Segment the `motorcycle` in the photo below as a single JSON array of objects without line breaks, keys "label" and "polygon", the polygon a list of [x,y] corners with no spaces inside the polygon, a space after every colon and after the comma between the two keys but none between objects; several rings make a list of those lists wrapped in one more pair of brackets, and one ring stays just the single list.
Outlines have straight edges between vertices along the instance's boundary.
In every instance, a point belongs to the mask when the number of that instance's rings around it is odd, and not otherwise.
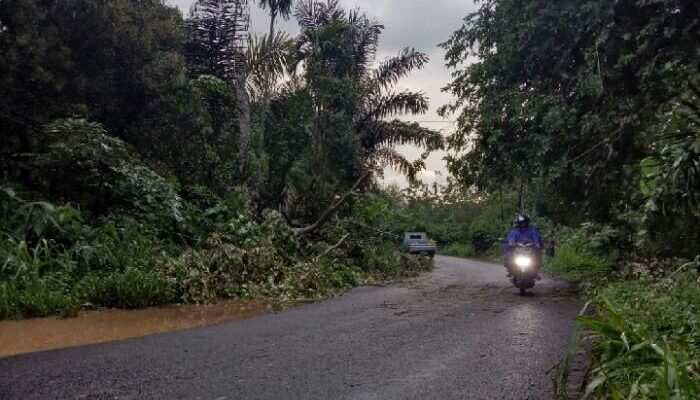
[{"label": "motorcycle", "polygon": [[512,276],[511,280],[515,287],[519,287],[520,295],[525,295],[528,289],[533,288],[537,279],[539,271],[541,267],[541,259],[540,248],[536,244],[530,243],[517,243],[513,248],[510,257],[509,263]]}]

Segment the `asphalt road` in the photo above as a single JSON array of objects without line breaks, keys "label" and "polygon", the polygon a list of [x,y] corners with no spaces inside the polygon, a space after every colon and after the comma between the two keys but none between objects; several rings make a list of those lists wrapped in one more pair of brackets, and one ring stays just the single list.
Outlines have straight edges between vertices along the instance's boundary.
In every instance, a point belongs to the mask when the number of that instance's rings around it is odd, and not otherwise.
[{"label": "asphalt road", "polygon": [[363,287],[341,297],[302,306],[280,313],[174,333],[0,359],[0,399],[421,399],[553,399],[550,368],[556,364],[573,331],[573,319],[582,305],[571,297],[566,284],[547,278],[537,284],[532,296],[521,297],[505,278],[503,268],[492,264],[447,257],[436,257],[436,269],[418,278],[383,287]]}]

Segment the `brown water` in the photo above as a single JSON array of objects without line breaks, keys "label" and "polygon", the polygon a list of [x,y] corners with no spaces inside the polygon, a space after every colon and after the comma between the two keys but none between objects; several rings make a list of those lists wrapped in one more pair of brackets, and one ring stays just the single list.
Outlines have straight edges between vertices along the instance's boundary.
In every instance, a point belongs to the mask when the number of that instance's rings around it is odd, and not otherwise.
[{"label": "brown water", "polygon": [[121,310],[83,311],[75,318],[64,319],[56,317],[11,321],[0,321],[0,357],[25,353],[112,341],[166,332],[181,330],[255,316],[285,309],[288,305],[257,302],[226,301],[209,305],[187,305],[139,310]]}]

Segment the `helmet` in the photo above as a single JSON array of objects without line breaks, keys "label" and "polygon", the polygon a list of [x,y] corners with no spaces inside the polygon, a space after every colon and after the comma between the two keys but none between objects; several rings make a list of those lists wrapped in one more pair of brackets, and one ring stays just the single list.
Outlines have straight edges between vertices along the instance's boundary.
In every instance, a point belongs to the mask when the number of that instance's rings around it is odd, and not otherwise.
[{"label": "helmet", "polygon": [[530,221],[530,218],[526,215],[518,215],[518,217],[516,219],[516,225],[521,226],[519,225],[523,224],[529,225]]}]

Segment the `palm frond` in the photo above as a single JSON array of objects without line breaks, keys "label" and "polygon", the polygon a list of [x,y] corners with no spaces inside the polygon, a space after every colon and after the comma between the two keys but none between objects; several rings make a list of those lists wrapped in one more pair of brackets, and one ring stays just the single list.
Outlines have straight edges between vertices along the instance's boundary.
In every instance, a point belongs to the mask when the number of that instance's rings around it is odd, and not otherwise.
[{"label": "palm frond", "polygon": [[373,152],[371,159],[371,162],[378,167],[391,167],[407,177],[411,181],[415,180],[417,173],[424,167],[424,163],[422,159],[420,159],[415,162],[411,162],[404,156],[397,152],[394,148],[388,147],[382,147]]},{"label": "palm frond", "polygon": [[410,72],[415,69],[421,69],[429,60],[427,55],[412,48],[405,48],[400,55],[389,58],[379,65],[373,72],[372,83],[382,89],[387,89],[398,82],[399,80]]},{"label": "palm frond", "polygon": [[264,10],[270,9],[275,11],[281,16],[286,19],[291,15],[294,0],[258,0],[257,2],[260,7]]},{"label": "palm frond", "polygon": [[379,37],[384,27],[381,23],[368,17],[365,13],[355,10],[346,13],[337,0],[330,0],[323,2],[308,0],[297,4],[295,15],[299,22],[302,31],[298,38],[297,43],[298,60],[301,62],[314,53],[322,60],[329,65],[341,65],[342,74],[351,71],[359,76],[365,75],[368,69],[375,59]]},{"label": "palm frond", "polygon": [[375,20],[371,19],[364,13],[358,10],[354,10],[349,13],[347,20],[349,27],[348,33],[349,37],[347,42],[353,46],[352,53],[355,57],[355,62],[358,70],[364,72],[374,62],[378,45],[379,38],[385,26]]},{"label": "palm frond", "polygon": [[247,84],[247,89],[252,98],[257,98],[263,95],[270,95],[275,85],[285,74],[289,65],[292,63],[294,43],[287,33],[278,32],[271,40],[265,35],[261,37],[254,35],[249,36],[248,43],[248,51],[246,55],[247,68],[249,72]]},{"label": "palm frond", "polygon": [[409,114],[425,114],[429,109],[429,102],[424,92],[415,92],[405,91],[398,93],[389,93],[385,95],[377,94],[368,100],[369,107],[364,116],[364,120],[369,121],[376,120],[380,120],[391,116]]},{"label": "palm frond", "polygon": [[304,0],[298,2],[294,12],[294,16],[303,30],[315,30],[334,21],[344,20],[346,15],[345,11],[339,4],[339,0],[328,0],[324,2],[313,0]]},{"label": "palm frond", "polygon": [[372,147],[379,146],[389,146],[404,145],[409,144],[418,147],[426,148],[429,150],[434,150],[442,148],[443,144],[443,140],[442,136],[439,132],[423,127],[416,123],[410,123],[397,120],[388,122],[384,121],[377,121],[367,126],[366,130],[372,137],[371,143]]}]

